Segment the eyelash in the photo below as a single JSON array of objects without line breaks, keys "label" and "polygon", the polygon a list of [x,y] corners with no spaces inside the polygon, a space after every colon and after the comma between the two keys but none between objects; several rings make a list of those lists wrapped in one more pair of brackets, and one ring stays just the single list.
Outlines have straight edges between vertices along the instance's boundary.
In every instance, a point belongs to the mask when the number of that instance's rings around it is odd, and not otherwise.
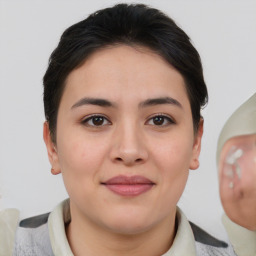
[{"label": "eyelash", "polygon": [[[100,127],[110,125],[112,124],[104,115],[96,114],[92,115],[89,115],[91,116],[87,117],[81,121],[82,124],[89,127],[99,128]],[[145,124],[146,124],[159,127],[165,127],[169,125],[176,124],[176,123],[171,117],[164,114],[155,114],[155,115],[150,117],[146,122]],[[163,118],[165,123],[166,124],[162,124],[158,125],[153,123],[154,124],[150,124],[150,121],[153,121],[154,118]],[[93,124],[89,124],[90,121],[93,121],[94,118],[102,118],[103,120],[103,122],[102,124],[98,125]],[[107,124],[104,124],[105,121],[106,122],[107,120]]]}]

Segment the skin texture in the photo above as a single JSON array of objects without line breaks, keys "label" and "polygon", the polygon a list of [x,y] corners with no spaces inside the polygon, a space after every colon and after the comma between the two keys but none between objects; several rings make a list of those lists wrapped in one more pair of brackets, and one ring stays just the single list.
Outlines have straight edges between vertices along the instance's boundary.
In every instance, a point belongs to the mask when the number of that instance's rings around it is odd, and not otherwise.
[{"label": "skin texture", "polygon": [[[184,189],[188,176],[188,170],[197,168],[204,122],[200,122],[198,133],[194,134],[191,110],[182,76],[171,66],[159,56],[146,48],[135,48],[121,45],[100,50],[95,53],[81,66],[69,74],[59,108],[57,123],[57,139],[56,145],[52,143],[47,122],[44,126],[44,137],[54,174],[62,173],[64,182],[70,198],[70,203],[72,220],[67,229],[67,236],[74,255],[160,255],[167,251],[171,245],[175,234],[175,225],[176,205]],[[123,175],[127,177],[138,175],[145,177],[154,183],[153,187],[146,192],[135,196],[122,196],[112,192],[101,183],[119,175]],[[89,104],[75,104],[85,97],[106,99],[114,106],[101,106]],[[181,104],[144,104],[148,99],[163,98],[171,97]],[[95,126],[95,119],[87,120],[93,113],[104,117],[101,125]],[[165,116],[160,123],[153,116]]]},{"label": "skin texture", "polygon": [[[252,135],[238,136],[228,140],[223,147],[221,155],[219,168],[220,184],[220,194],[222,203],[227,216],[234,222],[250,230],[256,230],[256,181],[256,134]],[[243,152],[242,156],[237,159],[237,163],[241,171],[241,178],[237,175],[235,166],[231,167],[233,171],[233,176],[230,172],[230,164],[227,163],[227,156],[232,152],[239,149]],[[232,181],[233,185],[233,188],[229,186]]]}]

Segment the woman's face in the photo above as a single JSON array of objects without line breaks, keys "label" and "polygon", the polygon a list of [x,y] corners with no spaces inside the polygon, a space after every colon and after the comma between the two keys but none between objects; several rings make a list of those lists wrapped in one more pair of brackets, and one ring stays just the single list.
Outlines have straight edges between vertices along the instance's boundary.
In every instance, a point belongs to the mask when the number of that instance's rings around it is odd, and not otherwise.
[{"label": "woman's face", "polygon": [[97,51],[81,66],[69,74],[59,108],[57,123],[56,146],[51,143],[47,124],[44,132],[50,160],[55,173],[62,173],[65,185],[70,198],[72,214],[102,228],[125,234],[137,233],[151,228],[171,218],[174,222],[176,210],[176,205],[184,189],[188,175],[188,169],[197,169],[202,131],[202,122],[200,125],[198,134],[194,136],[192,117],[189,101],[182,76],[158,55],[145,48],[134,48],[127,46],[116,46]]}]

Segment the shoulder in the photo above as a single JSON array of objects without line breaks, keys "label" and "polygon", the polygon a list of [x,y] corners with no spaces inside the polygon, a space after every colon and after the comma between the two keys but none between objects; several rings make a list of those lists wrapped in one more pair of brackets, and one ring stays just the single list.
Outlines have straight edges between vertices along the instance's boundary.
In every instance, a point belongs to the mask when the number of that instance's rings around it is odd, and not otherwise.
[{"label": "shoulder", "polygon": [[215,247],[222,248],[227,248],[228,246],[228,244],[226,242],[219,240],[216,238],[212,236],[201,228],[199,227],[195,224],[191,222],[189,222],[193,232],[195,239],[195,241],[203,244],[208,245]]},{"label": "shoulder", "polygon": [[210,256],[214,255],[217,256],[236,256],[236,255],[231,245],[214,237],[193,223],[189,222],[194,235],[196,247],[197,255]]},{"label": "shoulder", "polygon": [[49,256],[53,255],[51,245],[48,228],[48,221],[49,213],[48,213],[25,219],[19,222],[16,233],[15,243],[14,250],[14,255],[24,256],[27,255],[45,255]]}]

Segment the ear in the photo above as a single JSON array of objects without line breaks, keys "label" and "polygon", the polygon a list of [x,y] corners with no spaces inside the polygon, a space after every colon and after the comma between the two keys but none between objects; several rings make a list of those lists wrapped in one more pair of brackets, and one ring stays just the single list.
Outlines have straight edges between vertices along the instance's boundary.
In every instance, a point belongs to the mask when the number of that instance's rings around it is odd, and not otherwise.
[{"label": "ear", "polygon": [[48,158],[52,166],[52,167],[51,171],[53,175],[57,175],[57,174],[61,173],[61,171],[58,156],[56,145],[56,144],[52,142],[51,133],[50,135],[49,125],[47,121],[44,122],[43,132],[43,136],[44,140],[47,150],[48,154]]},{"label": "ear", "polygon": [[194,140],[192,156],[190,164],[190,169],[193,170],[197,169],[199,166],[199,157],[201,149],[201,144],[203,132],[204,121],[203,118],[201,118],[199,124],[197,134],[196,132]]}]

